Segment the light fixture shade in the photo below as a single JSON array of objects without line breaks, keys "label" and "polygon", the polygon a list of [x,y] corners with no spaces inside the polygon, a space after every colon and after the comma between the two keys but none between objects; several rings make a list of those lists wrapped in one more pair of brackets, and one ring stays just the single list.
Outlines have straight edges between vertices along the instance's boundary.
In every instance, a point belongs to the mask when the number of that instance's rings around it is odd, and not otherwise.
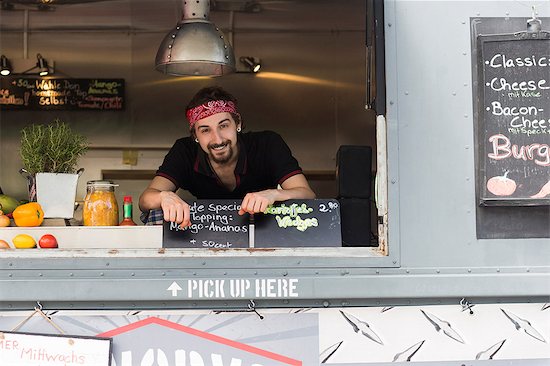
[{"label": "light fixture shade", "polygon": [[182,21],[172,30],[166,36],[160,46],[156,56],[155,69],[166,74],[181,76],[220,76],[234,72],[236,68],[233,50],[226,37],[213,23],[208,20],[210,2],[206,0],[196,0],[194,1],[184,1],[184,16]]},{"label": "light fixture shade", "polygon": [[38,68],[40,77],[41,76],[46,76],[49,74],[49,70],[47,61],[40,55],[42,54],[37,54],[37,61],[36,68]]},{"label": "light fixture shade", "polygon": [[1,55],[0,58],[0,73],[2,76],[6,76],[10,74],[12,71],[11,65],[9,61],[5,55]]}]

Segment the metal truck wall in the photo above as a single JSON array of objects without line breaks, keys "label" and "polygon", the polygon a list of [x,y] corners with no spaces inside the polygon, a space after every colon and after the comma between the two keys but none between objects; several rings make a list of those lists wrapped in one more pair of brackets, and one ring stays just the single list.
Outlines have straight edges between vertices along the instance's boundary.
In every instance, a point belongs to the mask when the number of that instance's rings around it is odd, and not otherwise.
[{"label": "metal truck wall", "polygon": [[[263,309],[256,313],[233,313],[198,311],[170,312],[133,311],[129,312],[78,312],[72,311],[46,312],[50,320],[38,315],[28,319],[32,312],[0,313],[0,330],[8,332],[14,329],[20,332],[59,334],[59,330],[74,336],[95,336],[113,338],[112,366],[155,365],[161,366],[242,365],[278,366],[282,365],[309,366],[315,365],[404,364],[409,361],[422,365],[427,362],[444,361],[465,362],[469,365],[488,360],[508,360],[507,365],[542,365],[550,359],[550,326],[548,304],[503,304],[498,305],[454,306],[421,306],[319,309],[301,308],[279,310]],[[8,342],[9,333],[5,333],[4,343],[0,338],[0,361],[9,354],[27,362],[55,356],[53,349],[44,349],[38,344],[26,346]]]},{"label": "metal truck wall", "polygon": [[535,7],[544,29],[550,29],[550,4],[542,1],[385,1],[385,17],[388,142],[389,188],[389,231],[390,253],[393,245],[399,243],[401,267],[408,267],[437,269],[447,267],[462,267],[466,273],[476,273],[482,267],[491,274],[506,268],[518,274],[541,270],[547,272],[550,255],[550,238],[478,240],[476,236],[476,215],[473,100],[476,96],[472,80],[472,55],[471,22],[483,17],[498,17],[502,23],[502,30],[510,33],[526,30],[526,22],[532,15],[531,5]]}]

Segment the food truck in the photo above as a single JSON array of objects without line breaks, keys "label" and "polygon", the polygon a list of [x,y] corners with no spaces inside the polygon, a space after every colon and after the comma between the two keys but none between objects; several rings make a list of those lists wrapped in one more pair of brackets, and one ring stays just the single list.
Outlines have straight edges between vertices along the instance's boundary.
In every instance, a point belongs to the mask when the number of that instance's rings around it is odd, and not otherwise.
[{"label": "food truck", "polygon": [[[50,1],[3,0],[0,12],[0,49],[13,68],[11,75],[2,76],[0,123],[0,184],[4,194],[21,199],[29,199],[28,176],[20,176],[21,130],[32,124],[61,120],[89,139],[89,150],[80,158],[75,209],[68,218],[47,218],[36,227],[9,226],[0,228],[0,237],[12,247],[0,250],[0,365],[309,365],[375,365],[415,363],[419,365],[547,365],[550,361],[550,162],[550,5],[549,1],[265,0],[211,0],[209,17],[234,52],[235,71],[216,78],[168,76],[155,70],[155,53],[171,27],[179,23],[188,3],[174,0]],[[176,138],[188,135],[183,107],[195,92],[205,85],[221,85],[236,95],[249,130],[276,130],[286,139],[318,198],[277,203],[253,219],[236,214],[240,201],[197,200],[180,193],[191,204],[194,229],[178,231],[174,225],[82,226],[82,208],[88,181],[111,181],[121,212],[124,195],[134,197],[133,219],[138,223],[137,200]],[[13,237],[55,235],[59,248],[13,249]],[[40,58],[48,61],[49,76],[39,76]],[[247,67],[261,61],[257,74]]]}]

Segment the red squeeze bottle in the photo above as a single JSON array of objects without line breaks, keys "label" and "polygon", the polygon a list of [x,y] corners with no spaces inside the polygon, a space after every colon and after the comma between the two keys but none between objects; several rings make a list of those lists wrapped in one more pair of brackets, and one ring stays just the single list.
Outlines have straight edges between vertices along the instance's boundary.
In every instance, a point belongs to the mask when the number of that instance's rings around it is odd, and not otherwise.
[{"label": "red squeeze bottle", "polygon": [[132,201],[132,197],[130,196],[124,196],[123,207],[123,220],[120,222],[119,226],[134,226],[137,224],[133,221],[132,217],[133,207]]}]

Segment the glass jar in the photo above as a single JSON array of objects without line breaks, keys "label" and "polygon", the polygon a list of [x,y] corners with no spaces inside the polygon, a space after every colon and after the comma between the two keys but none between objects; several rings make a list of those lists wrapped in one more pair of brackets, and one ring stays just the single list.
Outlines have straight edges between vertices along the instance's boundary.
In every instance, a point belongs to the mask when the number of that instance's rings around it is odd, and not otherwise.
[{"label": "glass jar", "polygon": [[84,200],[83,213],[83,225],[88,226],[118,226],[118,204],[114,192],[116,185],[112,181],[102,180],[87,181],[87,193]]}]

